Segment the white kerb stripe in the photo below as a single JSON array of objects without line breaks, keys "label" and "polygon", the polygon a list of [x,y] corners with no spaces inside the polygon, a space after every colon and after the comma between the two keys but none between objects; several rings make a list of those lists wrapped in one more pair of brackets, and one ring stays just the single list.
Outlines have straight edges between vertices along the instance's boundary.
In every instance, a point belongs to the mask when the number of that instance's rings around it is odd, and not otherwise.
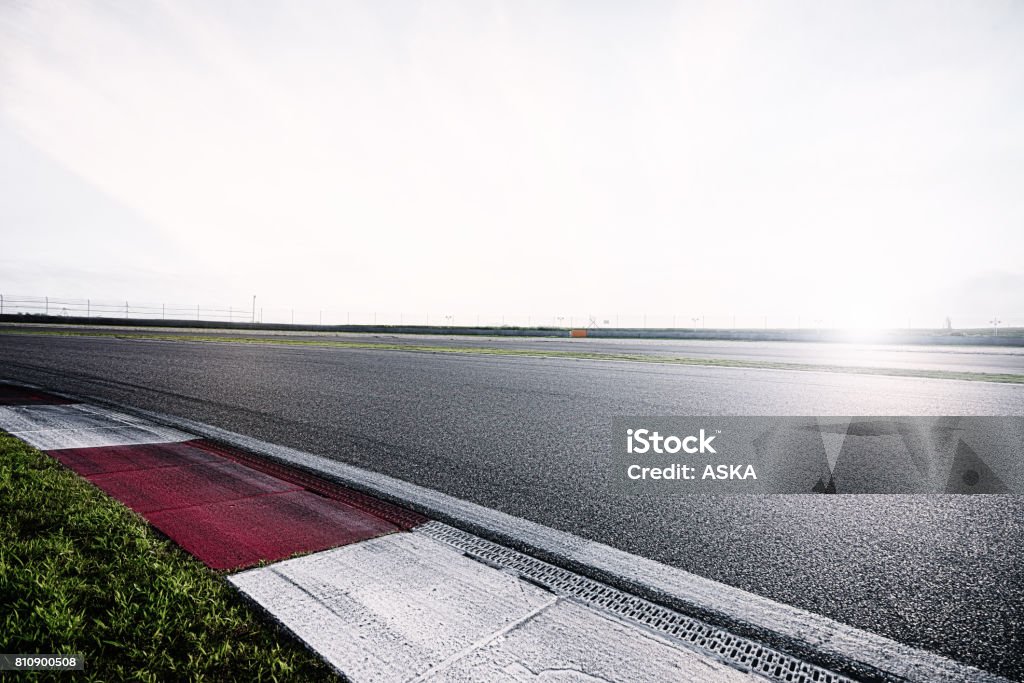
[{"label": "white kerb stripe", "polygon": [[81,404],[64,404],[60,405],[0,406],[0,428],[42,450],[47,450],[177,442],[189,440],[197,437],[182,431],[154,424],[145,420],[114,411]]}]

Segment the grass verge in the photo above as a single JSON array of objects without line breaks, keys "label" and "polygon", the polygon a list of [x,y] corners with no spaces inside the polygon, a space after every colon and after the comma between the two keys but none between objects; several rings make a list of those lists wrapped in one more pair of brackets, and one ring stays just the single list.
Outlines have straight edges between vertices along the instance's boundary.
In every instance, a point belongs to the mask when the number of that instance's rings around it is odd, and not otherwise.
[{"label": "grass verge", "polygon": [[222,578],[151,529],[142,519],[45,454],[0,431],[0,606],[0,651],[8,653],[83,654],[86,672],[22,674],[29,680],[42,679],[165,681],[297,681],[340,680],[322,661],[258,614]]},{"label": "grass verge", "polygon": [[158,341],[172,341],[249,344],[415,352],[553,358],[604,361],[637,362],[661,364],[749,369],[773,369],[778,370],[921,378],[1018,384],[1024,384],[1024,375],[1007,373],[990,373],[837,365],[673,356],[665,355],[581,352],[558,350],[509,349],[489,347],[465,347],[379,342],[283,339],[256,337],[230,337],[196,334],[166,334],[119,332],[78,332],[47,330],[0,330],[0,334],[101,337]]}]

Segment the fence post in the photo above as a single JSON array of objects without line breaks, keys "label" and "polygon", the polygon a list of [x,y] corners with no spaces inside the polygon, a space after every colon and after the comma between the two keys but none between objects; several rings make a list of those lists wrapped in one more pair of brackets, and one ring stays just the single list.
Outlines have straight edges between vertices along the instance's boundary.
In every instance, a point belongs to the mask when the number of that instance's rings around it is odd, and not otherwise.
[{"label": "fence post", "polygon": [[129,305],[127,301],[125,303],[125,314],[126,320],[129,316]]},{"label": "fence post", "polygon": [[162,319],[166,319],[166,308],[165,304],[162,304]]},{"label": "fence post", "polygon": [[91,299],[87,299],[87,319],[92,317],[91,316]]},{"label": "fence post", "polygon": [[49,305],[48,296],[45,297],[45,314],[48,315],[49,313]]},{"label": "fence post", "polygon": [[3,313],[3,306],[4,304],[3,300],[3,296],[4,295],[0,294],[0,315],[4,314]]},{"label": "fence post", "polygon": [[200,319],[200,307],[198,303],[196,307],[197,313],[197,315],[196,320],[199,321]]}]

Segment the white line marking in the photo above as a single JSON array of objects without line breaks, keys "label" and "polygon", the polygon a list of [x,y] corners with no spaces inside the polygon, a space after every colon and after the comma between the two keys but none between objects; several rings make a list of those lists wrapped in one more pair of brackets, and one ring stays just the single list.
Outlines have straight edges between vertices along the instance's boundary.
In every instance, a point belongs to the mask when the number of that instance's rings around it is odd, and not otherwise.
[{"label": "white line marking", "polygon": [[12,406],[0,407],[0,428],[42,450],[50,450],[189,441],[197,437],[184,432],[104,409],[76,404],[62,405]]}]

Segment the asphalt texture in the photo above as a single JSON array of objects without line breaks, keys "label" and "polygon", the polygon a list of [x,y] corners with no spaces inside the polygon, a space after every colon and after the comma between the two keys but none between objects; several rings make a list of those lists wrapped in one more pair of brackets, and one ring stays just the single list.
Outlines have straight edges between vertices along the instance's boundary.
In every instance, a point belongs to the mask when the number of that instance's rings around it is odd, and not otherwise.
[{"label": "asphalt texture", "polygon": [[1024,386],[997,383],[580,360],[104,338],[4,335],[0,335],[0,377],[103,398],[197,420],[377,471],[638,554],[1010,677],[1024,681],[1024,499],[1016,496],[827,496],[680,496],[666,500],[619,495],[608,489],[593,462],[606,449],[611,418],[624,415],[1024,415]]},{"label": "asphalt texture", "polygon": [[[1024,374],[1024,346],[906,345],[857,343],[638,339],[539,337],[524,338],[451,335],[327,333],[317,332],[228,331],[200,329],[137,327],[114,328],[101,326],[88,329],[101,334],[133,333],[165,336],[248,337],[305,341],[348,341],[415,346],[433,345],[468,349],[477,348],[610,354],[635,354],[715,360],[719,359],[768,363],[793,363],[806,365],[1007,374]],[[82,333],[82,326],[48,326],[42,329],[57,332]],[[18,330],[20,326],[0,323],[0,330]]]}]

